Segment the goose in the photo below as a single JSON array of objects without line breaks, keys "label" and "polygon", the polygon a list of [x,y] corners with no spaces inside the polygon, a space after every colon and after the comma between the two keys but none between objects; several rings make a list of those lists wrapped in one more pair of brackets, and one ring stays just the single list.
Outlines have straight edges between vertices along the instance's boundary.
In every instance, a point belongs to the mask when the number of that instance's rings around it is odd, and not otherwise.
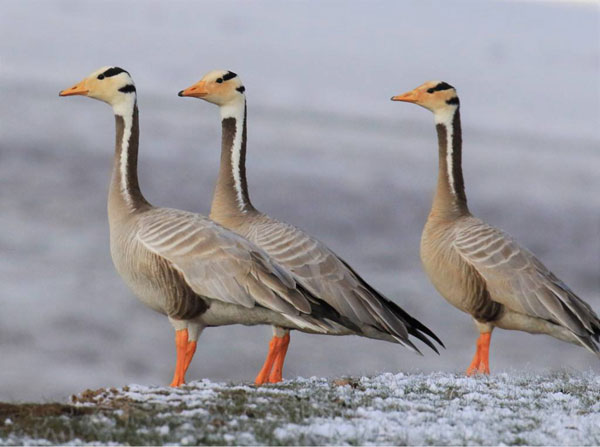
[{"label": "goose", "polygon": [[600,337],[600,321],[590,306],[576,295],[566,284],[559,279],[529,251],[519,245],[511,236],[473,216],[468,209],[461,165],[462,142],[459,99],[456,90],[446,82],[429,81],[409,92],[392,97],[392,101],[402,101],[417,104],[433,112],[439,145],[439,166],[437,187],[430,212],[422,234],[420,253],[425,272],[439,293],[455,307],[471,315],[479,332],[474,358],[467,370],[467,374],[489,374],[489,350],[492,330],[496,327],[511,330],[519,330],[534,334],[546,334],[561,340],[582,346],[596,355],[600,355],[597,343]]},{"label": "goose", "polygon": [[[287,270],[279,265],[259,247],[201,215],[174,209],[154,207],[143,196],[138,182],[137,167],[139,132],[136,86],[128,72],[120,67],[103,67],[70,88],[59,92],[60,96],[82,95],[108,103],[113,109],[116,125],[116,140],[113,167],[108,199],[111,256],[116,269],[124,281],[141,301],[154,310],[167,316],[175,330],[176,366],[171,386],[176,387],[185,383],[185,375],[195,352],[198,338],[204,328],[234,324],[255,325],[259,324],[276,325],[287,330],[296,329],[311,333],[353,332],[355,328],[326,303],[316,298],[298,283]],[[275,355],[282,347],[277,343],[273,348]]]},{"label": "goose", "polygon": [[[245,87],[237,74],[227,70],[216,70],[208,73],[197,83],[179,92],[179,96],[200,98],[219,106],[222,126],[222,141],[220,169],[213,197],[210,214],[211,219],[241,235],[257,245],[292,273],[298,282],[304,285],[310,292],[324,300],[338,312],[360,328],[362,336],[398,343],[420,353],[408,336],[413,335],[438,352],[430,337],[442,346],[440,339],[430,330],[396,304],[381,294],[359,276],[350,266],[323,243],[294,226],[277,220],[257,210],[250,201],[245,170],[247,132]],[[275,383],[282,380],[282,371],[289,339],[288,330],[274,325],[272,343],[283,343],[285,347],[276,358],[274,368],[272,360],[273,354],[270,348],[266,360],[255,381],[258,385],[267,382]]]}]

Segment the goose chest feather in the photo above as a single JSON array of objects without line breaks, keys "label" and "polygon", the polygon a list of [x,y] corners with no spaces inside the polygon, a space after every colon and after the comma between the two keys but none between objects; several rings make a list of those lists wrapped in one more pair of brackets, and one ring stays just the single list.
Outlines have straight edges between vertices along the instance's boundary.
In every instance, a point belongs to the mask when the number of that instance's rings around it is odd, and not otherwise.
[{"label": "goose chest feather", "polygon": [[[502,309],[502,305],[492,300],[488,291],[487,285],[483,279],[471,265],[467,263],[457,251],[452,242],[458,233],[454,226],[446,222],[435,222],[430,218],[425,226],[421,239],[421,258],[423,267],[430,280],[438,292],[449,302],[462,311],[470,314],[477,320],[485,322],[494,320],[498,317]],[[470,220],[466,216],[465,221]]]}]

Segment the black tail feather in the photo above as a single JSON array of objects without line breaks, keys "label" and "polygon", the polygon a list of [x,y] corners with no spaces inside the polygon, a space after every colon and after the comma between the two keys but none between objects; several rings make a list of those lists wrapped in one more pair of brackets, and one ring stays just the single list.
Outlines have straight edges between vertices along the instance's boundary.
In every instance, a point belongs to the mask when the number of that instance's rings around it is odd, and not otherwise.
[{"label": "black tail feather", "polygon": [[440,354],[438,350],[435,345],[431,342],[432,341],[420,332],[416,331],[414,333],[409,330],[409,333],[419,339],[424,343],[427,345],[435,352],[439,355]]},{"label": "black tail feather", "polygon": [[379,296],[386,301],[390,309],[400,318],[408,323],[408,327],[407,327],[409,334],[410,334],[423,340],[424,339],[420,337],[424,337],[420,332],[427,334],[428,336],[432,338],[441,346],[445,349],[444,343],[438,338],[436,334],[423,324],[410,315],[396,304],[392,301],[382,296]]},{"label": "black tail feather", "polygon": [[444,344],[435,333],[419,321],[410,315],[394,302],[384,296],[367,283],[353,268],[341,258],[338,259],[352,272],[365,288],[375,296],[397,317],[404,323],[409,334],[419,339],[429,346],[434,351],[439,354],[439,352],[428,338],[424,334],[430,337],[438,343],[441,347],[445,348]]}]

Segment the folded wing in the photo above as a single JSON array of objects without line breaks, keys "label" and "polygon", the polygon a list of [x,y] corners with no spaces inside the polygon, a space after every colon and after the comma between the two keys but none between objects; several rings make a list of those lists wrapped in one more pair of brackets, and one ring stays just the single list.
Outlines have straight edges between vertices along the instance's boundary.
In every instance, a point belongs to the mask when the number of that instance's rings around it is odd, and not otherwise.
[{"label": "folded wing", "polygon": [[437,352],[436,348],[427,336],[431,337],[443,346],[440,340],[429,329],[413,318],[397,305],[383,296],[362,279],[351,267],[324,244],[295,227],[278,221],[267,216],[262,216],[263,221],[255,223],[247,235],[248,239],[266,251],[275,261],[289,269],[297,279],[313,294],[325,301],[343,315],[359,326],[368,325],[379,331],[390,335],[400,343],[416,349],[409,339],[410,334],[422,340]]},{"label": "folded wing", "polygon": [[600,334],[600,321],[590,306],[573,293],[571,289],[543,265],[532,253],[518,245],[510,236],[478,219],[472,218],[457,233],[454,243],[455,248],[465,261],[472,265],[484,279],[493,299],[515,311],[547,320],[566,328],[582,339],[593,337],[598,341]]},{"label": "folded wing", "polygon": [[247,241],[200,215],[172,209],[156,209],[141,217],[143,221],[137,234],[138,241],[155,254],[165,259],[182,274],[185,280],[195,293],[201,296],[249,308],[258,304],[272,310],[289,315],[311,314],[311,306],[305,293],[298,289],[296,282],[290,274],[270,260],[264,252]]}]

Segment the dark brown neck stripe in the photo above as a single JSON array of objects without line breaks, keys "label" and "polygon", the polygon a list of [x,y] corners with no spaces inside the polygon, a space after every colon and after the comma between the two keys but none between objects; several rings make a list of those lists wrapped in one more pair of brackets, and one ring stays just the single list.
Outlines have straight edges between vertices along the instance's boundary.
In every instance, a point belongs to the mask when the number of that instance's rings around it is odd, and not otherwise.
[{"label": "dark brown neck stripe", "polygon": [[462,171],[462,140],[459,108],[457,108],[450,122],[441,122],[436,125],[436,129],[438,137],[439,151],[439,162],[438,185],[436,194],[435,207],[440,211],[444,210],[452,215],[461,214],[468,212],[467,202]]},{"label": "dark brown neck stripe", "polygon": [[[232,209],[234,208],[243,212],[253,208],[249,197],[245,167],[247,130],[246,119],[246,107],[244,107],[243,121],[240,126],[235,117],[229,117],[222,120],[222,138],[221,163],[216,192],[221,202],[226,202],[225,205]],[[239,127],[242,133],[241,138],[235,138]]]},{"label": "dark brown neck stripe", "polygon": [[[126,204],[136,209],[142,205],[148,203],[143,196],[139,186],[137,170],[139,139],[139,120],[137,104],[135,104],[133,112],[129,119],[131,127],[129,137],[126,143],[126,148],[123,144],[123,139],[126,128],[126,120],[123,116],[115,115],[116,127],[115,161],[113,182],[116,182],[121,195]],[[126,156],[126,163],[122,163],[123,155]],[[122,151],[127,151],[124,155]]]}]

